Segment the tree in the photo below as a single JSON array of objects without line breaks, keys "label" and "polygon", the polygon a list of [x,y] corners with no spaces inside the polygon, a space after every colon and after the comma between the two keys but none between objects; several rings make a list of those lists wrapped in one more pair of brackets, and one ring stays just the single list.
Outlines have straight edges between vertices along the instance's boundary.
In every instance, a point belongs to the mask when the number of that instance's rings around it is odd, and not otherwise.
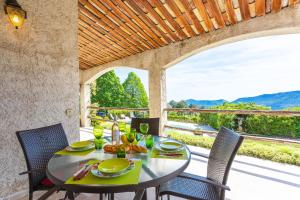
[{"label": "tree", "polygon": [[173,100],[172,99],[169,103],[170,107],[172,108],[176,108],[177,104],[177,102]]},{"label": "tree", "polygon": [[124,103],[125,107],[134,108],[144,108],[148,107],[148,97],[143,84],[142,84],[141,80],[134,72],[130,72],[127,78],[123,84],[123,86],[125,94]]},{"label": "tree", "polygon": [[124,94],[124,90],[117,75],[116,75],[114,70],[113,70],[104,74],[97,79],[96,78],[95,84],[91,86],[92,95],[91,96],[91,101],[92,103],[96,103],[101,107],[121,107],[123,106]]},{"label": "tree", "polygon": [[189,107],[187,103],[185,102],[187,101],[182,100],[177,103],[176,108],[188,108]]}]

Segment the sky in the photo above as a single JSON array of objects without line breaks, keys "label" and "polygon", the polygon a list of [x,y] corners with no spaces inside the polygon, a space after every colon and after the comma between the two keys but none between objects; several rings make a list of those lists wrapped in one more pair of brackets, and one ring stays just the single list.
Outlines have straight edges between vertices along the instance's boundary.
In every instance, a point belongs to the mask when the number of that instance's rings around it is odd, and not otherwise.
[{"label": "sky", "polygon": [[[186,59],[167,69],[167,97],[168,101],[173,100],[179,101],[188,99],[207,100],[223,99],[231,101],[241,97],[247,97],[270,93],[300,90],[300,34],[292,34],[288,35],[272,36],[245,40],[220,46],[201,52]],[[123,83],[126,78],[129,71],[135,71],[141,78],[148,92],[148,71],[129,68],[122,69],[120,68],[115,71]]]}]

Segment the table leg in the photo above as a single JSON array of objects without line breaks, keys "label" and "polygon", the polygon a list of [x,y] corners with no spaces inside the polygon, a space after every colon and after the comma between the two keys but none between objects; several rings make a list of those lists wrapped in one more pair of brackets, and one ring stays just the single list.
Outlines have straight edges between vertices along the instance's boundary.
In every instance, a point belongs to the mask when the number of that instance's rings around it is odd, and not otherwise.
[{"label": "table leg", "polygon": [[147,200],[147,189],[145,189],[142,199],[143,200]]}]

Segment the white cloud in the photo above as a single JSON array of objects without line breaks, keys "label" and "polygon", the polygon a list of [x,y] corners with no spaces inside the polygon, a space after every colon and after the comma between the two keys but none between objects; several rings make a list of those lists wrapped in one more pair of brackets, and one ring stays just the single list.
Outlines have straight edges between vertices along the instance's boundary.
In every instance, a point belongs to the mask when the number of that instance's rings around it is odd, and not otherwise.
[{"label": "white cloud", "polygon": [[168,100],[174,99],[176,100],[193,98],[196,99],[218,99],[223,98],[227,100],[233,100],[240,97],[259,95],[265,93],[272,93],[284,91],[300,90],[299,78],[300,70],[299,60],[300,50],[300,35],[288,35],[259,38],[243,41],[221,46],[201,53],[193,56],[175,65],[167,71],[167,94]]}]

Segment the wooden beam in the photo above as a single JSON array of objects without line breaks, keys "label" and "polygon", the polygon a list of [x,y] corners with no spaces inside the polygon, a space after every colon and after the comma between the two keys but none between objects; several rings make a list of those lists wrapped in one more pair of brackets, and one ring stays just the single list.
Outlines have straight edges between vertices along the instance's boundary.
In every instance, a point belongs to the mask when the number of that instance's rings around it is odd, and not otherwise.
[{"label": "wooden beam", "polygon": [[203,19],[206,26],[208,30],[209,31],[215,30],[214,29],[214,28],[209,16],[208,15],[205,7],[202,1],[203,0],[193,0],[193,2],[198,11],[200,15]]},{"label": "wooden beam", "polygon": [[191,19],[197,30],[200,34],[205,33],[205,31],[201,25],[199,21],[195,15],[193,11],[193,9],[191,5],[188,1],[189,0],[181,0],[182,3],[186,13]]},{"label": "wooden beam", "polygon": [[181,40],[182,40],[188,37],[182,30],[182,29],[179,24],[175,21],[171,15],[163,5],[160,0],[152,0],[152,2],[164,16],[166,19],[173,27],[178,33],[178,34],[181,38]]},{"label": "wooden beam", "polygon": [[237,22],[237,18],[235,14],[234,9],[232,2],[232,0],[225,0],[225,8],[227,13],[229,17],[229,19],[231,23],[232,24],[236,24]]},{"label": "wooden beam", "polygon": [[215,0],[207,0],[207,4],[210,8],[214,17],[216,20],[218,24],[219,28],[223,28],[225,26],[225,22],[224,21],[220,10],[218,5],[217,4]]},{"label": "wooden beam", "polygon": [[277,12],[281,10],[281,0],[273,0],[272,3],[272,12]]},{"label": "wooden beam", "polygon": [[251,18],[248,4],[248,0],[238,0],[240,8],[241,15],[243,20],[249,20]]},{"label": "wooden beam", "polygon": [[266,1],[264,0],[256,0],[256,16],[264,16],[266,11],[265,12],[266,5]]},{"label": "wooden beam", "polygon": [[179,9],[173,0],[166,0],[166,4],[170,7],[175,14],[179,21],[180,19],[181,23],[185,26],[184,27],[187,31],[190,36],[190,37],[195,36],[196,36],[196,34],[192,29],[190,25],[184,17]]}]

